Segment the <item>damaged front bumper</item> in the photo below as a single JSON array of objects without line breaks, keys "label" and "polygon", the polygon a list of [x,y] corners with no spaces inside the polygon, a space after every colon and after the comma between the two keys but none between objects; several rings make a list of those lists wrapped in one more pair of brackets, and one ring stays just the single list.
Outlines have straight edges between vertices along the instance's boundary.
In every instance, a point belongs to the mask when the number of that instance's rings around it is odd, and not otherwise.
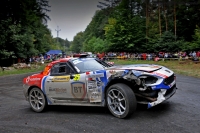
[{"label": "damaged front bumper", "polygon": [[165,101],[171,97],[176,93],[177,87],[174,85],[172,88],[168,89],[160,89],[159,93],[158,91],[158,96],[155,98],[151,97],[147,97],[136,93],[136,96],[142,98],[146,100],[143,101],[138,101],[138,103],[142,104],[146,104],[148,105],[147,108],[150,108],[159,104],[163,102],[164,101]]}]

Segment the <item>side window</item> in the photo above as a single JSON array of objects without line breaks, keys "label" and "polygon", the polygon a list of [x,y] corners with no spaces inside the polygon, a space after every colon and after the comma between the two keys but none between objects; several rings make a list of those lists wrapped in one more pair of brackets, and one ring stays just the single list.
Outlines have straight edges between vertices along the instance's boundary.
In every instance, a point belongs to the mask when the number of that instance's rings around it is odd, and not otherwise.
[{"label": "side window", "polygon": [[63,65],[59,67],[59,69],[58,73],[63,74],[61,73],[65,74],[66,72],[66,65]]},{"label": "side window", "polygon": [[66,63],[57,63],[59,64],[55,64],[51,69],[51,74],[49,75],[54,76],[60,76],[58,75],[62,76],[60,75],[65,75],[69,74],[69,68]]}]

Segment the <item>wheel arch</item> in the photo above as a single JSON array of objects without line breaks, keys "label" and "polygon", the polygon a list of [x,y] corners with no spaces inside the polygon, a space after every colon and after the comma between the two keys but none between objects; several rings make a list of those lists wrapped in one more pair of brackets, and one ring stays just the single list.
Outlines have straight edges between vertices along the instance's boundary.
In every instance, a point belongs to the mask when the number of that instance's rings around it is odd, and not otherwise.
[{"label": "wheel arch", "polygon": [[[136,85],[136,83],[134,81],[133,82],[124,79],[122,78],[116,78],[111,80],[111,81],[109,81],[105,88],[104,94],[106,94],[107,89],[112,85],[117,83],[122,83],[122,84],[125,84],[130,87],[133,92],[134,85]],[[104,98],[106,98],[104,97]],[[104,95],[105,96],[105,95]]]},{"label": "wheel arch", "polygon": [[[35,86],[30,86],[28,89],[27,93],[29,96],[29,94],[31,90],[31,89],[36,88],[40,89],[41,91],[42,89],[40,87],[33,85]],[[47,96],[45,94],[43,95]],[[42,92],[44,93],[43,91]]]}]

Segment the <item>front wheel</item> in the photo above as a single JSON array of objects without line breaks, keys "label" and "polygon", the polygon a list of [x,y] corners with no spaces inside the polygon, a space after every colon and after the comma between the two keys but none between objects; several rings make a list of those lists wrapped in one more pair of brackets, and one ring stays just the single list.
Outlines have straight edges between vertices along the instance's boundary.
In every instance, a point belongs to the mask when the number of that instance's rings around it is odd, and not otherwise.
[{"label": "front wheel", "polygon": [[40,112],[44,111],[45,107],[46,109],[47,103],[46,98],[42,91],[38,88],[32,88],[29,94],[29,102],[30,104],[32,109],[36,112]]},{"label": "front wheel", "polygon": [[134,92],[131,89],[131,88],[124,84],[118,83],[119,84],[115,84],[109,87],[106,93],[106,100],[108,108],[112,114],[116,117],[120,118],[124,118],[129,116],[136,110],[137,104],[137,103]]}]

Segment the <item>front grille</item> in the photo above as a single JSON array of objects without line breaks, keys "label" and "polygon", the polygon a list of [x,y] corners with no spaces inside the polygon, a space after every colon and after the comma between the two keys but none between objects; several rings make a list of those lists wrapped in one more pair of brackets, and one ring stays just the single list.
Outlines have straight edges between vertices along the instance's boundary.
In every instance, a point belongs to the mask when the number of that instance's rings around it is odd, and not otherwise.
[{"label": "front grille", "polygon": [[175,80],[175,78],[174,74],[164,80],[164,84],[169,85]]},{"label": "front grille", "polygon": [[164,96],[166,96],[172,93],[176,87],[176,85],[175,85],[169,89],[168,88]]}]

